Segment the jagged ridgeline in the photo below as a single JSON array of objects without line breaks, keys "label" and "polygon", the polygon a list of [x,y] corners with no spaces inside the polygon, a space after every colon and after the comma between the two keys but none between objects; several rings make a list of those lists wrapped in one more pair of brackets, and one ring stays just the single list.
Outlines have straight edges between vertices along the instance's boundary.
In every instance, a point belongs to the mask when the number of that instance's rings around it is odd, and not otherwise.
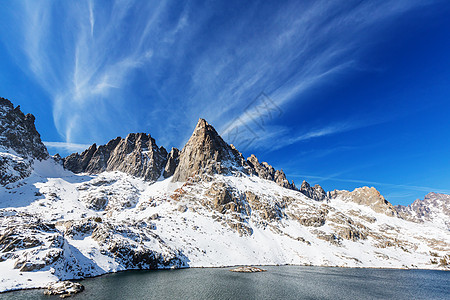
[{"label": "jagged ridgeline", "polygon": [[[134,176],[141,177],[147,180],[154,181],[161,177],[167,178],[173,176],[173,181],[183,182],[197,176],[205,180],[209,179],[207,175],[220,174],[231,174],[235,172],[241,172],[248,175],[255,175],[261,178],[275,182],[282,187],[297,190],[294,182],[289,183],[284,172],[280,170],[276,170],[266,162],[260,163],[254,154],[245,160],[240,152],[232,145],[227,144],[210,124],[205,119],[199,119],[192,135],[180,153],[175,147],[168,153],[164,147],[158,147],[155,140],[149,135],[142,133],[131,133],[125,139],[118,137],[110,141],[105,145],[98,146],[94,144],[86,150],[80,154],[76,153],[70,155],[64,159],[64,167],[75,173],[85,173],[96,174],[106,171],[121,171]],[[315,200],[321,201],[327,198],[325,191],[318,185],[311,187],[305,180],[299,190],[307,196]]]},{"label": "jagged ridgeline", "polygon": [[23,113],[8,100],[0,98],[0,292],[13,289],[41,287],[53,281],[86,277],[124,270],[193,267],[211,267],[237,265],[286,264],[329,266],[450,269],[450,196],[432,193],[408,206],[393,206],[374,187],[363,187],[350,191],[325,191],[318,185],[311,186],[305,180],[299,188],[287,180],[285,173],[252,155],[247,159],[232,145],[227,144],[210,124],[200,118],[188,142],[181,151],[173,147],[169,152],[158,144],[148,133],[133,133],[123,138],[119,137],[101,146],[93,145],[80,154],[74,153],[63,159],[49,156],[34,125],[34,117]]}]

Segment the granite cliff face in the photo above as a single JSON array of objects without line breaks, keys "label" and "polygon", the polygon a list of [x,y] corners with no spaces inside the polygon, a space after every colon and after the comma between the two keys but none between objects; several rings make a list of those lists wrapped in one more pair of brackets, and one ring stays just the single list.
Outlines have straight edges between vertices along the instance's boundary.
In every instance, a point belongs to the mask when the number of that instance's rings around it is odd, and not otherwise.
[{"label": "granite cliff face", "polygon": [[[264,179],[276,182],[280,187],[296,190],[295,183],[287,181],[285,173],[281,170],[276,170],[266,162],[260,163],[254,154],[245,160],[240,152],[232,145],[227,144],[220,136],[214,128],[203,119],[199,119],[191,137],[182,150],[172,148],[169,154],[163,147],[158,147],[154,139],[144,133],[130,134],[124,139],[119,137],[101,146],[93,145],[81,154],[75,153],[70,155],[64,159],[64,167],[75,173],[84,173],[96,174],[106,171],[121,171],[130,175],[143,178],[150,181],[154,181],[161,177],[166,178],[173,176],[173,182],[183,182],[198,176],[204,179],[215,174],[231,174],[235,172],[241,172],[245,174],[257,176]],[[325,199],[320,193],[320,186],[316,186],[317,190],[310,192],[319,201]]]},{"label": "granite cliff face", "polygon": [[[92,174],[97,174],[106,171],[121,171],[125,173],[151,181],[155,181],[162,175],[168,161],[168,152],[162,147],[158,147],[154,139],[149,135],[142,133],[132,134],[128,135],[125,139],[119,137],[109,142],[105,145],[97,147],[95,144],[80,154],[76,153],[70,155],[64,159],[64,167],[69,170],[75,173],[79,173],[84,172]],[[172,157],[170,162],[173,166],[174,152],[171,152]]]},{"label": "granite cliff face", "polygon": [[324,190],[321,186],[317,184],[312,187],[311,187],[309,183],[305,181],[303,181],[301,186],[300,191],[301,192],[309,198],[310,198],[317,201],[323,201],[328,199],[327,193]]},{"label": "granite cliff face", "polygon": [[220,136],[213,127],[203,119],[199,119],[196,127],[191,137],[179,155],[178,162],[173,164],[177,164],[172,181],[177,182],[182,182],[196,176],[219,174],[230,174],[234,172],[241,172],[245,174],[258,176],[263,179],[273,181],[282,187],[296,190],[294,182],[290,183],[286,178],[285,173],[281,170],[276,170],[266,162],[260,163],[254,154],[245,160],[240,152],[232,145],[227,144]]},{"label": "granite cliff face", "polygon": [[179,161],[180,151],[176,148],[172,148],[168,155],[167,163],[166,164],[165,169],[164,167],[163,177],[166,178],[173,176],[177,167],[179,163]]},{"label": "granite cliff face", "polygon": [[43,160],[49,157],[46,147],[42,142],[34,124],[35,120],[34,116],[30,114],[25,115],[20,109],[20,106],[15,107],[10,101],[4,98],[0,98],[0,185],[5,185],[27,177],[31,174],[32,168],[33,160]]},{"label": "granite cliff face", "polygon": [[255,175],[263,179],[264,179],[276,182],[280,186],[290,189],[296,189],[294,182],[290,183],[286,178],[285,173],[281,170],[276,170],[270,165],[266,162],[259,163],[259,162],[256,156],[252,154],[248,159],[247,157],[247,163],[250,169],[250,173]]},{"label": "granite cliff face", "polygon": [[205,174],[209,175],[230,173],[233,171],[244,171],[244,160],[241,154],[233,147],[227,144],[219,135],[214,128],[203,119],[199,119],[196,127],[191,137],[182,150],[179,156],[179,163],[173,175],[173,181],[185,181],[190,177]]},{"label": "granite cliff face", "polygon": [[20,106],[14,107],[10,101],[4,98],[0,98],[0,146],[6,150],[11,150],[23,158],[32,159],[45,159],[49,157],[46,147],[41,141],[40,136],[35,127],[35,117],[31,114],[26,115],[20,110]]}]

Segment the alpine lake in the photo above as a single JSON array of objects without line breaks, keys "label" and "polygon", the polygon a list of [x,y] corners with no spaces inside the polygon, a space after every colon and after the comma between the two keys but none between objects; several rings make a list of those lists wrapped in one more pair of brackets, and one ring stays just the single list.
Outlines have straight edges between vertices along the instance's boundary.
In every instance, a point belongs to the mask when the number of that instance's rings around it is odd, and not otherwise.
[{"label": "alpine lake", "polygon": [[[85,287],[84,291],[67,299],[250,299],[450,299],[450,272],[445,271],[423,270],[371,269],[300,266],[262,266],[267,272],[251,273],[242,273],[230,272],[231,268],[197,268],[173,270],[128,271],[91,278],[80,281]],[[9,292],[0,294],[0,299],[59,299],[58,296],[45,296],[42,289],[35,289]]]}]

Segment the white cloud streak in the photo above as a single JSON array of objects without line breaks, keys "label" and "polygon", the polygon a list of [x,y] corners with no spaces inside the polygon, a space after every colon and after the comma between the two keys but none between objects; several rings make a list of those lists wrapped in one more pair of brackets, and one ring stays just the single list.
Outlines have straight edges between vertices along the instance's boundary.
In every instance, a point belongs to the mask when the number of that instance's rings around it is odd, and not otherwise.
[{"label": "white cloud streak", "polygon": [[60,151],[63,150],[63,151],[72,153],[73,152],[81,152],[85,150],[91,146],[86,144],[81,144],[62,142],[53,142],[45,141],[43,142],[46,147],[56,149]]},{"label": "white cloud streak", "polygon": [[[131,73],[146,64],[151,58],[150,51],[144,47],[136,48],[128,46],[131,41],[127,40],[127,32],[121,32],[132,12],[133,7],[131,1],[116,1],[108,8],[102,11],[91,1],[84,1],[57,3],[49,1],[39,2],[23,1],[24,20],[28,20],[21,25],[24,38],[23,48],[31,70],[37,80],[53,98],[53,115],[56,127],[65,140],[69,142],[86,138],[86,128],[93,124],[105,122],[111,124],[116,120],[108,114],[109,109],[123,102],[117,95],[123,95],[122,90],[128,84]],[[60,44],[53,45],[57,38]],[[53,16],[57,12],[61,18]],[[63,33],[60,29],[68,30]],[[92,127],[91,132],[97,130]],[[54,45],[57,49],[52,49]]]},{"label": "white cloud streak", "polygon": [[301,174],[296,174],[294,175],[290,174],[290,176],[300,178],[306,178],[317,179],[323,181],[333,181],[353,183],[364,184],[366,185],[377,186],[391,187],[396,189],[411,190],[425,192],[429,193],[430,192],[442,193],[446,194],[450,194],[450,190],[446,189],[442,189],[433,187],[421,186],[402,184],[397,184],[387,183],[372,181],[353,179],[349,179],[339,178],[331,176],[325,177],[327,176],[317,176]]},{"label": "white cloud streak", "polygon": [[[253,3],[236,10],[228,19],[221,15],[221,7],[191,3],[180,6],[177,2],[117,0],[100,5],[91,0],[70,2],[50,1],[22,1],[16,10],[17,36],[23,37],[11,51],[25,71],[31,71],[37,81],[52,97],[54,122],[58,131],[66,142],[97,141],[119,134],[113,132],[152,129],[152,134],[160,137],[163,144],[180,145],[186,140],[199,116],[206,118],[217,127],[223,129],[229,122],[242,114],[242,108],[263,90],[280,106],[287,108],[293,101],[300,102],[305,91],[328,82],[338,75],[358,67],[359,51],[379,24],[386,22],[410,10],[430,3],[416,0],[402,1],[330,1],[292,2],[272,6],[267,3]],[[344,130],[325,126],[321,131],[313,131],[297,138],[311,138],[339,132]],[[141,100],[137,109],[133,97]],[[16,51],[20,44],[22,49],[22,55]],[[277,130],[282,135],[286,130]]]}]

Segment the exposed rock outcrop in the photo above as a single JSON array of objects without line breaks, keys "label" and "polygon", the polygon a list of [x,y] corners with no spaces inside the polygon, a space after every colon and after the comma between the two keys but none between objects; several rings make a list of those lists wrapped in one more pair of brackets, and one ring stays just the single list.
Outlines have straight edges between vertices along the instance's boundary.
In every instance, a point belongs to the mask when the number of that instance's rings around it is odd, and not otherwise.
[{"label": "exposed rock outcrop", "polygon": [[434,221],[441,221],[442,225],[446,227],[450,230],[450,195],[443,194],[437,193],[428,193],[424,198],[424,200],[417,199],[411,204],[407,206],[400,205],[396,205],[395,208],[399,215],[404,219],[415,222]]},{"label": "exposed rock outcrop", "polygon": [[168,157],[166,165],[164,169],[163,175],[165,179],[166,178],[171,177],[175,172],[177,165],[178,167],[179,161],[179,150],[176,148],[172,148],[168,155]]},{"label": "exposed rock outcrop", "polygon": [[[79,176],[63,171],[59,163],[48,167],[56,179],[36,171],[31,179],[2,188],[0,215],[0,292],[20,287],[42,287],[51,280],[72,280],[128,269],[146,269],[238,265],[245,263],[266,264],[302,264],[356,267],[373,266],[403,268],[403,267],[448,269],[450,263],[449,248],[450,232],[439,225],[449,219],[448,195],[430,194],[422,201],[418,200],[412,206],[396,208],[404,219],[394,218],[398,212],[373,188],[361,188],[354,191],[335,191],[328,194],[318,185],[312,187],[305,181],[299,190],[287,181],[285,174],[266,163],[260,163],[254,155],[247,160],[231,145],[227,144],[206,121],[201,119],[188,143],[181,152],[174,148],[169,153],[146,134],[130,134],[124,139],[119,137],[102,146],[93,145],[81,154],[72,154],[63,161],[65,167],[75,172],[102,173],[96,176]],[[2,156],[19,164],[5,163],[11,175],[14,169],[18,179],[29,173],[31,160],[22,157],[8,144],[11,153],[3,152]],[[174,184],[166,180],[153,184],[127,174],[153,181],[161,176],[185,182]],[[61,283],[55,292],[79,289],[68,283]],[[409,222],[405,216],[424,221],[422,225]],[[373,211],[384,213],[390,217],[377,214]],[[3,103],[10,111],[11,105]]]},{"label": "exposed rock outcrop", "polygon": [[226,143],[219,135],[214,128],[203,119],[199,119],[196,127],[192,135],[187,143],[182,150],[180,154],[178,167],[176,169],[173,177],[173,181],[185,181],[190,177],[197,175],[206,174],[210,175],[217,174],[222,174],[237,170],[244,171],[244,160],[242,156],[237,150]]},{"label": "exposed rock outcrop", "polygon": [[30,114],[24,115],[19,106],[15,107],[10,101],[4,98],[0,98],[0,185],[5,185],[27,177],[31,174],[32,168],[32,161],[35,159],[42,160],[49,157],[46,147],[41,141],[40,136],[35,127],[35,117]]},{"label": "exposed rock outcrop", "polygon": [[[161,175],[165,178],[173,176],[173,181],[185,181],[198,175],[228,174],[232,171],[240,171],[246,174],[252,174],[264,179],[276,182],[280,186],[291,189],[296,189],[294,182],[289,183],[283,170],[276,170],[266,162],[260,163],[254,154],[245,160],[241,153],[232,145],[227,144],[219,135],[212,125],[208,124],[204,119],[200,119],[191,137],[181,152],[173,147],[168,155],[163,147],[158,148],[152,136],[141,133],[137,134],[130,134],[124,139],[119,137],[110,141],[106,145],[98,146],[94,144],[81,154],[75,153],[70,155],[64,159],[64,167],[76,173],[85,172],[95,174],[105,171],[121,171],[137,177],[142,177],[148,180],[154,181]],[[313,196],[320,199],[320,191],[318,190]]]},{"label": "exposed rock outcrop", "polygon": [[317,201],[322,201],[328,199],[327,194],[320,185],[316,184],[312,188],[309,183],[305,181],[303,181],[301,186],[300,188],[300,192],[302,193],[309,198],[310,198]]},{"label": "exposed rock outcrop", "polygon": [[280,186],[291,189],[295,189],[295,185],[294,182],[290,183],[286,178],[285,173],[281,170],[276,170],[270,165],[266,162],[259,163],[259,162],[256,156],[252,154],[248,159],[247,157],[247,163],[250,169],[250,173],[254,174],[263,179],[264,179],[276,182]]},{"label": "exposed rock outcrop", "polygon": [[37,159],[41,160],[50,157],[45,146],[42,142],[40,136],[35,127],[35,117],[31,114],[26,115],[20,110],[20,106],[15,107],[10,101],[4,98],[0,98],[0,145],[2,152],[5,151],[12,150],[22,158],[33,159]]},{"label": "exposed rock outcrop", "polygon": [[6,153],[0,153],[0,185],[5,185],[22,179],[28,177],[31,173],[32,169],[31,162],[27,160],[17,156]]},{"label": "exposed rock outcrop", "polygon": [[352,192],[344,190],[335,190],[328,193],[329,199],[339,198],[345,201],[350,201],[359,204],[368,206],[376,212],[385,214],[389,216],[397,216],[397,212],[392,204],[383,197],[378,190],[373,187],[360,187],[362,188],[357,188]]},{"label": "exposed rock outcrop", "polygon": [[131,175],[144,178],[146,180],[155,181],[160,177],[166,165],[168,153],[163,147],[158,147],[154,139],[149,135],[142,133],[131,133],[124,139],[119,137],[111,141],[104,145],[97,147],[95,143],[81,154],[75,153],[70,155],[64,159],[64,167],[76,173],[85,172],[93,174],[99,173],[105,171],[121,171]]}]

